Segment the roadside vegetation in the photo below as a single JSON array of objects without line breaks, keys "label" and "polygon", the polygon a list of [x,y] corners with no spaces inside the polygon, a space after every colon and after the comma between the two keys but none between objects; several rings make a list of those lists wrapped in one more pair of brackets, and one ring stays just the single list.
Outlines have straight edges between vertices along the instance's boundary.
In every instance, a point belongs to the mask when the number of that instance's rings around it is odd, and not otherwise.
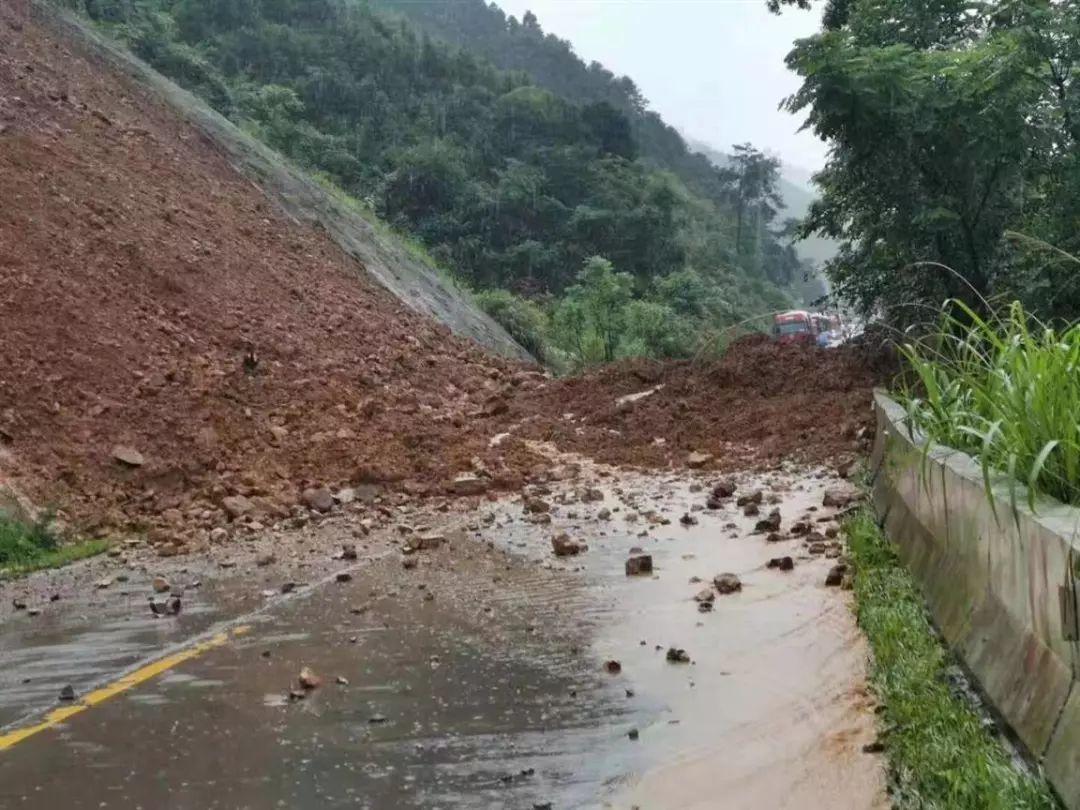
[{"label": "roadside vegetation", "polygon": [[903,326],[926,319],[924,306],[935,310],[947,298],[961,299],[977,310],[980,300],[1018,300],[1038,318],[1074,321],[1080,316],[1080,292],[1075,263],[1062,254],[1080,252],[1080,59],[1080,3],[944,0],[936,2],[767,0],[774,10],[786,5],[823,10],[821,32],[796,42],[786,62],[803,80],[800,89],[785,103],[789,110],[806,116],[809,129],[830,142],[829,158],[816,179],[823,195],[804,222],[804,230],[839,240],[841,250],[825,267],[834,292],[869,316],[884,315]]},{"label": "roadside vegetation", "polygon": [[917,586],[867,511],[851,519],[846,526],[855,573],[854,584],[858,622],[873,649],[871,684],[884,710],[880,720],[889,766],[891,797],[897,810],[940,808],[955,810],[1049,810],[1058,806],[1046,782],[1017,765],[1008,750],[990,732],[970,700],[951,676],[952,660],[932,628]]},{"label": "roadside vegetation", "polygon": [[1071,504],[1080,504],[1080,379],[1080,323],[1055,329],[1032,316],[1016,301],[1000,316],[982,316],[962,302],[949,303],[936,330],[900,346],[910,374],[898,392],[913,425],[937,442],[966,452],[980,460],[989,491],[990,473],[1006,473],[1010,479],[1027,485],[1031,507],[1038,492]]},{"label": "roadside vegetation", "polygon": [[0,514],[0,578],[27,573],[35,570],[57,567],[101,553],[107,548],[108,542],[104,540],[95,540],[71,543],[65,543],[51,527],[51,516],[45,514],[33,522]]}]

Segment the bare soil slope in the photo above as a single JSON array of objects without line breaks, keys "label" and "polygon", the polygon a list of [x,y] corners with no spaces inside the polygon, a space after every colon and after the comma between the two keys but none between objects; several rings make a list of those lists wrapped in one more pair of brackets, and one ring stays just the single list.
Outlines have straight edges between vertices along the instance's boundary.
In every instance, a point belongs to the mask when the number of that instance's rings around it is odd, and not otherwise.
[{"label": "bare soil slope", "polygon": [[[9,472],[41,502],[63,504],[78,518],[104,518],[113,524],[176,507],[200,514],[234,491],[287,503],[310,481],[445,479],[484,448],[482,436],[459,429],[495,391],[511,383],[511,366],[408,310],[375,284],[323,234],[290,221],[227,164],[213,145],[149,97],[34,21],[25,4],[0,4],[0,412],[0,435],[15,463]],[[111,457],[116,446],[132,446],[146,459],[141,467],[127,467]]]}]

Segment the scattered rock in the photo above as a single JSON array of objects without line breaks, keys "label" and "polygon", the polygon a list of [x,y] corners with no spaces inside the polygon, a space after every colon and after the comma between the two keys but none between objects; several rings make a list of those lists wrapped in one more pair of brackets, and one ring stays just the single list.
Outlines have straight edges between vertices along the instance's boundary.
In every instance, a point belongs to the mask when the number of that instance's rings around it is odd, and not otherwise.
[{"label": "scattered rock", "polygon": [[346,544],[342,545],[341,560],[354,561],[358,559],[358,553],[354,544]]},{"label": "scattered rock", "polygon": [[688,454],[686,461],[687,466],[693,469],[698,469],[703,467],[713,459],[713,455],[708,453],[695,451]]},{"label": "scattered rock", "polygon": [[158,575],[153,578],[152,583],[152,587],[155,593],[163,593],[171,591],[171,584],[164,576]]},{"label": "scattered rock", "polygon": [[373,714],[369,719],[369,724],[384,724],[388,722],[388,718],[381,714]]},{"label": "scattered rock", "polygon": [[612,659],[605,662],[604,667],[606,672],[610,674],[619,674],[622,670],[621,663],[617,660]]},{"label": "scattered rock", "polygon": [[752,504],[756,504],[760,505],[763,501],[764,495],[762,490],[758,489],[743,495],[736,499],[736,504],[738,507],[742,507]]},{"label": "scattered rock", "polygon": [[549,503],[538,497],[525,498],[523,505],[524,511],[528,513],[548,513],[551,508]]},{"label": "scattered rock", "polygon": [[625,572],[627,576],[631,576],[649,574],[653,573],[653,563],[651,555],[647,554],[636,554],[627,559],[625,565]]},{"label": "scattered rock", "polygon": [[76,694],[72,685],[68,684],[61,688],[58,697],[59,701],[64,702],[70,702],[75,700]]},{"label": "scattered rock", "polygon": [[339,675],[335,679],[336,684],[345,686],[349,685],[348,679],[344,677]]},{"label": "scattered rock", "polygon": [[714,486],[711,493],[713,498],[720,499],[732,497],[737,489],[735,481],[736,480],[729,478],[719,480]]},{"label": "scattered rock", "polygon": [[785,540],[784,536],[778,532],[770,532],[766,537],[766,542],[771,543],[781,542]]},{"label": "scattered rock", "polygon": [[27,603],[23,597],[13,597],[12,601],[12,605],[14,610],[25,610],[27,607]]},{"label": "scattered rock", "polygon": [[767,567],[771,569],[778,569],[782,571],[791,571],[794,567],[794,562],[792,557],[788,556],[784,556],[770,559],[767,564]]},{"label": "scattered rock", "polygon": [[335,581],[339,583],[345,583],[350,581],[354,578],[351,573],[346,571],[341,571],[343,572],[338,572],[335,576]]},{"label": "scattered rock", "polygon": [[353,488],[349,487],[347,488],[343,488],[333,495],[335,501],[342,505],[347,505],[353,503],[357,497],[357,491]]},{"label": "scattered rock", "polygon": [[848,568],[847,564],[843,563],[837,563],[831,568],[826,577],[825,584],[828,587],[837,587],[841,586]]},{"label": "scattered rock", "polygon": [[216,544],[224,542],[228,536],[227,530],[221,527],[216,527],[209,532],[209,541]]},{"label": "scattered rock", "polygon": [[177,596],[172,596],[165,600],[151,599],[149,603],[152,613],[156,616],[176,616],[181,612],[182,606],[181,599]]},{"label": "scattered rock", "polygon": [[697,603],[707,603],[711,604],[715,599],[715,594],[710,588],[705,588],[696,593],[693,598]]},{"label": "scattered rock", "polygon": [[312,690],[319,687],[323,680],[309,667],[305,666],[301,668],[298,678],[298,682],[301,687],[306,690]]},{"label": "scattered rock", "polygon": [[628,731],[628,738],[633,741],[639,740],[639,733],[638,729],[634,728]]},{"label": "scattered rock", "polygon": [[861,493],[857,490],[853,488],[833,488],[825,491],[823,498],[822,505],[826,507],[840,508],[844,508],[861,500]]},{"label": "scattered rock", "polygon": [[412,542],[412,546],[418,551],[438,549],[446,540],[445,535],[435,532],[431,532],[416,537]]},{"label": "scattered rock", "polygon": [[560,557],[567,556],[573,556],[578,554],[585,549],[584,544],[572,539],[566,533],[562,533],[551,538],[551,543],[555,555]]},{"label": "scattered rock", "polygon": [[666,660],[671,663],[690,663],[690,658],[688,654],[684,649],[673,647],[669,647],[666,654]]},{"label": "scattered rock", "polygon": [[809,553],[816,556],[824,554],[826,550],[826,547],[824,543],[817,542],[809,544],[808,549]]},{"label": "scattered rock", "polygon": [[811,525],[806,521],[798,521],[791,526],[790,533],[794,536],[799,536],[809,534],[811,531]]},{"label": "scattered rock", "polygon": [[679,520],[680,523],[685,526],[697,525],[699,521],[696,517],[688,513],[684,513],[682,517]]},{"label": "scattered rock", "polygon": [[781,515],[779,509],[773,509],[765,519],[758,521],[755,527],[755,531],[763,533],[779,532],[781,523]]},{"label": "scattered rock", "polygon": [[605,507],[600,510],[597,514],[597,519],[599,520],[606,521],[611,519],[611,510]]},{"label": "scattered rock", "polygon": [[604,494],[600,489],[594,488],[586,488],[581,494],[580,499],[584,502],[589,502],[604,501]]},{"label": "scattered rock", "polygon": [[301,495],[301,502],[310,509],[322,513],[328,513],[333,507],[334,501],[331,492],[327,487],[306,488]]},{"label": "scattered rock", "polygon": [[222,501],[222,507],[228,515],[230,519],[235,520],[250,513],[253,509],[253,504],[248,498],[239,495],[225,497]]},{"label": "scattered rock", "polygon": [[741,591],[742,587],[741,581],[737,575],[733,573],[721,573],[714,577],[713,584],[719,594],[724,595],[736,592]]},{"label": "scattered rock", "polygon": [[97,589],[106,589],[110,587],[113,583],[113,579],[108,577],[99,580],[94,583],[94,587]]},{"label": "scattered rock", "polygon": [[885,748],[885,744],[880,740],[876,740],[862,746],[862,753],[875,754],[884,752]]},{"label": "scattered rock", "polygon": [[297,582],[288,581],[281,584],[280,589],[279,588],[281,594],[288,594],[294,592],[297,586]]},{"label": "scattered rock", "polygon": [[410,556],[405,556],[402,561],[403,568],[407,570],[415,569],[418,565],[418,561],[416,557]]},{"label": "scattered rock", "polygon": [[489,485],[487,480],[472,474],[466,473],[456,477],[447,485],[447,489],[453,494],[465,496],[482,494],[487,490]]},{"label": "scattered rock", "polygon": [[145,460],[142,454],[136,449],[130,446],[122,445],[117,445],[112,449],[111,454],[113,460],[122,465],[128,467],[140,467],[145,464]]},{"label": "scattered rock", "polygon": [[748,503],[743,509],[744,516],[749,517],[757,517],[760,513],[760,506],[756,503]]}]

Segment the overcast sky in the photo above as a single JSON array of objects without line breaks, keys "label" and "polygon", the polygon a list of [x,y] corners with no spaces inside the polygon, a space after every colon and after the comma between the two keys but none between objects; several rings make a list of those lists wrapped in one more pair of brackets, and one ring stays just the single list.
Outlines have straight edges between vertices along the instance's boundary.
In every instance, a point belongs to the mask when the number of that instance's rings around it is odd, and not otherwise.
[{"label": "overcast sky", "polygon": [[586,61],[598,60],[615,73],[631,76],[655,110],[686,135],[727,151],[731,144],[747,141],[779,155],[786,164],[811,170],[819,169],[825,158],[825,145],[808,132],[797,133],[801,120],[776,108],[782,99],[799,87],[798,78],[782,63],[794,40],[816,32],[818,14],[790,9],[778,17],[767,12],[764,0],[496,0],[499,6],[520,20],[526,10],[534,11],[543,29],[571,42],[577,54]]}]

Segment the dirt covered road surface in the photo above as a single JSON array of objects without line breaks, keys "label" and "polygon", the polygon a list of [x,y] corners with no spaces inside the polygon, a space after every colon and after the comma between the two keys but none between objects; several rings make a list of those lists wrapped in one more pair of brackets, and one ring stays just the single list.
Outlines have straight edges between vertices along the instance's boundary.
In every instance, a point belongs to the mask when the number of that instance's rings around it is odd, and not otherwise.
[{"label": "dirt covered road surface", "polygon": [[870,345],[826,351],[745,338],[718,358],[672,363],[630,361],[564,380],[457,336],[395,298],[323,231],[286,212],[267,189],[236,171],[219,145],[152,93],[53,26],[25,0],[0,4],[0,507],[20,518],[56,513],[51,529],[72,538],[107,537],[108,553],[59,570],[0,580],[0,808],[580,808],[875,808],[884,805],[882,766],[865,678],[866,650],[852,615],[838,523],[852,492],[843,477],[869,444],[870,390],[883,374]]},{"label": "dirt covered road surface", "polygon": [[[10,725],[0,740],[0,807],[320,808],[345,807],[884,808],[881,755],[863,751],[876,740],[873,705],[865,686],[866,654],[838,568],[837,507],[823,507],[825,490],[844,485],[823,471],[801,468],[737,476],[734,494],[711,500],[711,476],[624,473],[587,465],[565,481],[531,488],[519,498],[431,513],[404,507],[394,525],[368,536],[354,561],[340,559],[335,540],[349,535],[349,515],[327,517],[303,535],[304,576],[287,560],[244,559],[217,571],[191,566],[164,573],[184,603],[180,616],[155,617],[148,607],[160,563],[132,567],[90,597],[68,592],[56,603],[41,589],[42,615],[8,618],[1,631],[0,712]],[[150,650],[194,653],[144,680]],[[94,704],[53,724],[45,710],[86,700]],[[633,572],[647,554],[652,571]],[[74,701],[56,700],[71,685]]]}]

